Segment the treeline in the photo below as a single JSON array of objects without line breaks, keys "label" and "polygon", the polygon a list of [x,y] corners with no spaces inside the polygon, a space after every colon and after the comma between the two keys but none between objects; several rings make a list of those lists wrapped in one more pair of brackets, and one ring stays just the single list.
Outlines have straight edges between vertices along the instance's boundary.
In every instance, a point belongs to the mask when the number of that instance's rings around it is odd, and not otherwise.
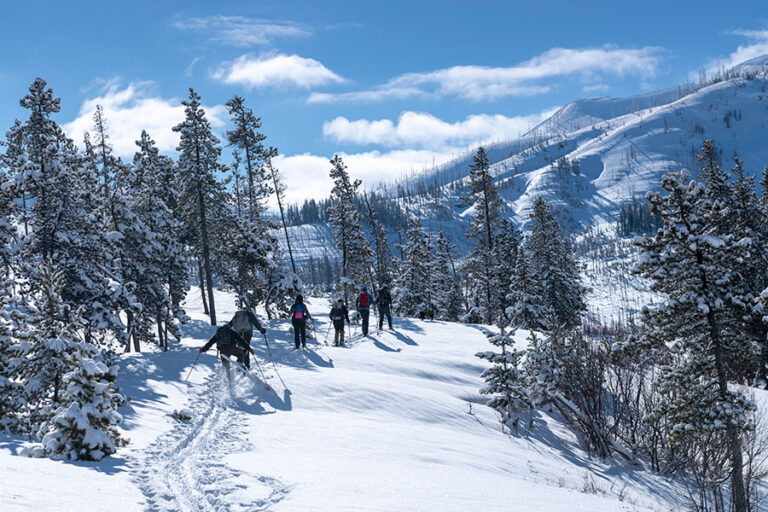
[{"label": "treeline", "polygon": [[[756,404],[740,384],[766,387],[768,362],[766,305],[768,290],[768,171],[762,172],[763,195],[758,195],[753,178],[746,175],[738,158],[729,173],[720,168],[714,143],[706,140],[699,156],[701,183],[693,182],[685,171],[669,173],[662,180],[662,191],[648,195],[649,215],[658,220],[658,230],[634,242],[641,256],[633,271],[650,282],[652,290],[667,300],[643,309],[640,323],[600,330],[578,321],[583,303],[565,304],[548,280],[562,272],[562,262],[551,261],[538,267],[537,246],[560,238],[552,235],[541,237],[546,225],[553,231],[556,225],[539,214],[527,239],[533,270],[516,277],[507,295],[511,305],[499,319],[500,332],[489,337],[496,350],[477,354],[493,364],[485,374],[488,385],[482,392],[493,395],[489,404],[498,410],[504,423],[515,429],[535,429],[535,410],[553,406],[576,431],[588,452],[603,458],[616,454],[630,461],[641,460],[662,474],[679,476],[678,482],[687,487],[691,509],[747,512],[764,508],[759,481],[765,474],[766,451]],[[517,329],[530,329],[527,349],[517,349],[513,335]]]},{"label": "treeline", "polygon": [[184,116],[173,129],[180,137],[177,161],[160,154],[152,137],[145,131],[137,135],[135,155],[129,163],[114,155],[109,136],[108,122],[101,107],[95,108],[93,128],[78,148],[54,119],[61,102],[44,80],[37,78],[19,103],[28,111],[28,119],[14,122],[8,131],[0,161],[0,424],[11,431],[28,434],[41,441],[41,447],[33,453],[75,459],[101,459],[121,445],[116,408],[124,399],[115,387],[115,352],[137,350],[149,342],[168,350],[169,337],[180,337],[179,325],[188,320],[181,305],[193,282],[199,284],[205,311],[216,325],[215,286],[234,289],[242,306],[264,305],[269,316],[284,312],[300,285],[273,235],[276,227],[265,214],[267,201],[273,193],[280,200],[284,189],[278,171],[271,164],[277,150],[265,146],[260,121],[238,96],[226,103],[233,128],[226,133],[226,144],[234,151],[234,164],[228,167],[221,162],[222,143],[212,131],[198,94],[192,88],[184,103]]}]

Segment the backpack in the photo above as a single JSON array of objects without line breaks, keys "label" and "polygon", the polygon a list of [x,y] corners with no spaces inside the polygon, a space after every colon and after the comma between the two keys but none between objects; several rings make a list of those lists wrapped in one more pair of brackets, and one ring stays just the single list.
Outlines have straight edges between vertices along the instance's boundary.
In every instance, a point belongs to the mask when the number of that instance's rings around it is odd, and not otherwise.
[{"label": "backpack", "polygon": [[246,332],[251,330],[251,323],[249,318],[248,311],[242,310],[236,313],[233,319],[232,324],[232,329],[237,332]]},{"label": "backpack", "polygon": [[217,348],[221,351],[233,346],[241,345],[244,343],[237,343],[243,339],[227,325],[219,327],[216,332],[216,342]]},{"label": "backpack", "polygon": [[298,303],[293,306],[295,307],[294,308],[293,319],[302,320],[304,319],[304,309],[303,304],[298,304]]},{"label": "backpack", "polygon": [[391,295],[387,292],[382,290],[379,296],[379,300],[378,301],[379,305],[384,306],[388,306],[391,302]]},{"label": "backpack", "polygon": [[361,294],[359,298],[359,307],[361,308],[365,308],[369,307],[369,295],[366,293],[361,293]]},{"label": "backpack", "polygon": [[331,311],[329,316],[331,320],[335,321],[339,321],[343,320],[344,316],[343,315],[343,311],[339,308],[334,307]]}]

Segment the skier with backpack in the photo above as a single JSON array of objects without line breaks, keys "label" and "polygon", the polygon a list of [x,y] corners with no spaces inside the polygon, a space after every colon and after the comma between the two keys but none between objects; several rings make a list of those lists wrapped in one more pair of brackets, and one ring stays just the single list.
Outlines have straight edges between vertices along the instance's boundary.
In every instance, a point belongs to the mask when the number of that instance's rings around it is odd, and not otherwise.
[{"label": "skier with backpack", "polygon": [[[256,316],[250,311],[250,310],[242,309],[237,311],[233,317],[227,325],[241,337],[249,347],[253,334],[253,326],[262,334],[266,334],[266,330],[260,323]],[[246,352],[246,360],[249,360],[249,356]]]},{"label": "skier with backpack", "polygon": [[344,333],[345,319],[348,324],[350,321],[348,311],[346,306],[340,298],[335,303],[329,314],[330,319],[333,323],[335,333],[334,340],[334,346],[344,346]]},{"label": "skier with backpack", "polygon": [[213,337],[204,345],[200,347],[199,352],[205,352],[212,347],[215,342],[219,352],[221,361],[226,370],[228,382],[231,383],[230,362],[229,356],[234,356],[239,363],[250,371],[250,366],[249,353],[253,353],[253,350],[245,340],[227,324],[219,327]]},{"label": "skier with backpack", "polygon": [[300,293],[296,298],[295,303],[290,307],[289,314],[291,318],[294,332],[295,350],[299,349],[301,347],[306,348],[306,320],[312,318],[303,300],[303,297]]},{"label": "skier with backpack", "polygon": [[367,336],[368,334],[370,306],[376,304],[372,297],[368,294],[366,286],[362,286],[360,295],[356,298],[356,309],[362,320],[362,327],[361,327],[363,336]]},{"label": "skier with backpack", "polygon": [[375,301],[377,305],[379,314],[379,330],[383,328],[384,316],[386,315],[388,323],[389,329],[393,330],[392,323],[391,308],[392,298],[387,285],[384,285],[379,292]]}]

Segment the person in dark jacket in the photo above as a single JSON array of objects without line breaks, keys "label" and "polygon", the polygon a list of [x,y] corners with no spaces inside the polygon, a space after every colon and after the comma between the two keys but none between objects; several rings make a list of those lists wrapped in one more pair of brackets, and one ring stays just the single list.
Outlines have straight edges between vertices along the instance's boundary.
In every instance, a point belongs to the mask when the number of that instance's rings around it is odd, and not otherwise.
[{"label": "person in dark jacket", "polygon": [[377,304],[379,315],[379,330],[383,328],[384,316],[386,315],[388,323],[389,329],[393,329],[392,325],[391,306],[392,298],[387,285],[384,285],[379,292],[375,302]]},{"label": "person in dark jacket", "polygon": [[303,300],[303,295],[297,295],[295,303],[291,307],[289,311],[294,331],[295,351],[301,347],[306,348],[306,321],[312,318]]},{"label": "person in dark jacket", "polygon": [[234,356],[238,362],[248,369],[250,369],[249,353],[253,353],[253,351],[243,338],[228,325],[224,325],[219,327],[213,337],[204,345],[198,351],[205,352],[211,348],[215,342],[219,352],[222,365],[225,367],[228,381],[231,382],[230,363],[229,356]]},{"label": "person in dark jacket", "polygon": [[360,295],[356,298],[356,309],[362,320],[362,332],[363,336],[367,336],[368,334],[370,307],[371,306],[376,304],[372,296],[368,294],[366,286],[362,286]]},{"label": "person in dark jacket", "polygon": [[[231,328],[244,340],[250,350],[250,343],[253,333],[253,327],[255,327],[260,333],[265,334],[266,330],[260,323],[256,316],[249,310],[244,309],[240,309],[233,317],[227,325]],[[249,357],[250,352],[246,350],[245,358],[248,368],[250,364]]]},{"label": "person in dark jacket", "polygon": [[329,314],[329,316],[333,323],[335,333],[334,340],[334,346],[343,346],[344,342],[344,335],[345,319],[348,324],[350,321],[348,311],[346,306],[340,298],[333,306]]}]

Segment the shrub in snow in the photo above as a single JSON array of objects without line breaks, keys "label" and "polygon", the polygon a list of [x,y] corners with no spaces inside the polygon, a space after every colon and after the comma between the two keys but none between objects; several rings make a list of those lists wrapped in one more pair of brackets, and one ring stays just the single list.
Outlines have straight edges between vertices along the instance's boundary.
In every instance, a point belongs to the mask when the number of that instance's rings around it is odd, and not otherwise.
[{"label": "shrub in snow", "polygon": [[72,460],[99,460],[115,452],[117,447],[124,445],[126,441],[122,438],[117,428],[122,419],[116,408],[122,399],[114,388],[114,373],[105,364],[90,357],[96,351],[95,347],[83,344],[84,351],[73,356],[77,366],[63,377],[63,381],[66,386],[61,404],[54,416],[40,431],[44,455]]},{"label": "shrub in snow", "polygon": [[491,362],[491,367],[484,371],[482,375],[488,385],[480,390],[480,394],[493,395],[486,405],[495,409],[502,415],[503,421],[517,430],[519,421],[519,412],[532,410],[532,403],[529,396],[526,376],[519,367],[524,352],[514,349],[514,339],[505,333],[502,326],[499,334],[488,333],[489,342],[500,349],[500,352],[489,351],[476,353],[476,356]]}]

